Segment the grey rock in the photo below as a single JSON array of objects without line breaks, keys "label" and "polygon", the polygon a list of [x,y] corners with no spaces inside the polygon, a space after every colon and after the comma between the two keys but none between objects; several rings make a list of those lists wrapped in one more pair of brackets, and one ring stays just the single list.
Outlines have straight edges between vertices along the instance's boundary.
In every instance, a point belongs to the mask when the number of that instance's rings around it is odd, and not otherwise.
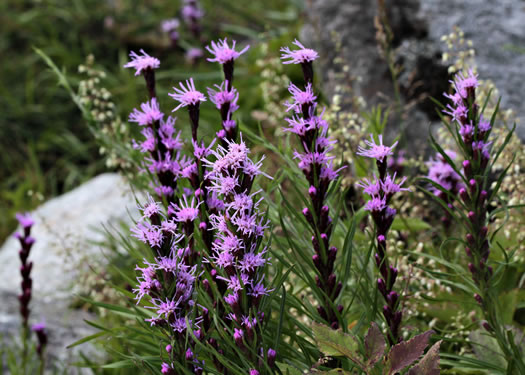
[{"label": "grey rock", "polygon": [[[453,0],[421,0],[420,16],[428,19],[428,38],[438,43],[440,36],[451,32],[454,25],[459,26],[465,33],[465,38],[473,41],[473,45],[476,50],[476,60],[480,77],[492,80],[500,92],[503,107],[513,109],[519,118],[525,119],[525,102],[523,98],[523,80],[525,76],[525,4],[524,0],[502,0],[495,2],[480,0],[459,1]],[[525,140],[525,125],[521,121],[517,130],[521,138]]]},{"label": "grey rock", "polygon": [[[35,222],[31,234],[36,240],[29,257],[32,262],[33,296],[31,303],[31,323],[45,320],[50,332],[49,353],[52,358],[63,366],[68,366],[79,359],[79,350],[90,355],[101,356],[94,347],[83,345],[68,351],[66,346],[94,332],[85,324],[84,319],[94,319],[87,312],[71,308],[76,286],[81,285],[90,266],[105,261],[100,248],[94,243],[105,238],[103,226],[111,227],[129,219],[137,212],[134,198],[125,179],[117,174],[107,174],[98,176],[66,194],[46,202],[32,213]],[[11,236],[0,250],[0,274],[2,278],[0,285],[0,332],[4,337],[9,336],[17,337],[20,325],[17,296],[19,292],[21,279],[19,273],[20,261],[18,256],[19,242]],[[72,368],[66,373],[73,374],[79,370]]]},{"label": "grey rock", "polygon": [[[476,59],[481,77],[493,80],[501,95],[503,107],[513,109],[519,117],[525,117],[525,102],[522,98],[522,80],[525,75],[525,2],[521,0],[503,0],[496,3],[479,0],[460,1],[454,0],[386,0],[389,21],[395,37],[393,42],[397,61],[404,69],[399,78],[403,96],[403,104],[409,104],[415,100],[430,96],[439,98],[450,77],[441,61],[443,46],[440,36],[451,33],[455,24],[464,30],[466,38],[472,40],[477,53]],[[320,52],[324,89],[330,97],[333,93],[333,89],[338,82],[331,81],[332,71],[339,69],[333,62],[335,55],[332,33],[336,32],[342,40],[343,58],[353,74],[360,77],[360,81],[353,84],[353,90],[371,105],[393,102],[394,91],[387,65],[379,54],[375,37],[374,18],[377,12],[377,0],[309,0],[307,4],[306,11],[309,21],[302,33],[302,38]],[[407,134],[412,144],[426,143],[429,127],[437,124],[434,108],[428,99],[418,101],[405,118],[393,118],[388,128],[395,132],[401,122],[407,127]],[[518,134],[525,139],[525,125],[518,125]]]}]

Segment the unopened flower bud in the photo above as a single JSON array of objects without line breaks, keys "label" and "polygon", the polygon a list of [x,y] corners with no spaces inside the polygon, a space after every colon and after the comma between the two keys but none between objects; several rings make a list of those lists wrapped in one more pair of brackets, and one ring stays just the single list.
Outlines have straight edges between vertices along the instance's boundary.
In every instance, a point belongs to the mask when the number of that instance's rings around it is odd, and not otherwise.
[{"label": "unopened flower bud", "polygon": [[475,293],[474,296],[475,300],[481,305],[483,302],[482,298],[479,294]]},{"label": "unopened flower bud", "polygon": [[188,348],[185,354],[185,358],[187,361],[191,361],[193,358],[193,353],[190,348]]},{"label": "unopened flower bud", "polygon": [[476,185],[476,180],[474,179],[470,179],[469,182],[469,184],[471,192],[475,192],[477,184]]},{"label": "unopened flower bud", "polygon": [[459,194],[463,202],[467,203],[469,201],[469,197],[467,192],[465,188],[461,188],[459,191]]},{"label": "unopened flower bud", "polygon": [[472,171],[471,164],[469,160],[466,160],[462,162],[463,166],[463,167],[465,175],[468,178],[472,175]]},{"label": "unopened flower bud", "polygon": [[268,364],[271,369],[275,364],[276,355],[276,351],[271,348],[268,349],[267,358]]},{"label": "unopened flower bud", "polygon": [[487,191],[483,190],[480,193],[479,200],[480,198],[480,203],[483,205],[486,200],[488,195]]}]

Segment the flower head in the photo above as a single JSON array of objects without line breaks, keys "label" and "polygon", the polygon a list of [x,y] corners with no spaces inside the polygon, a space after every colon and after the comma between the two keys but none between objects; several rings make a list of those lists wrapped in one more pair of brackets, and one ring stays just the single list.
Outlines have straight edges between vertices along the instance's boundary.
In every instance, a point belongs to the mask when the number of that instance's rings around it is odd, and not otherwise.
[{"label": "flower head", "polygon": [[141,126],[151,125],[156,122],[162,119],[164,115],[160,110],[159,105],[155,97],[149,101],[141,104],[140,111],[135,108],[129,116],[129,121],[138,123]]},{"label": "flower head", "polygon": [[34,225],[34,221],[30,215],[29,213],[17,213],[15,216],[20,225],[25,229],[32,227]]},{"label": "flower head", "polygon": [[141,49],[140,52],[143,55],[139,55],[134,52],[130,52],[131,61],[125,64],[123,68],[136,68],[135,76],[140,75],[143,70],[152,69],[157,69],[160,65],[160,60],[156,58],[149,56],[145,51]]},{"label": "flower head", "polygon": [[363,188],[364,193],[365,193],[371,196],[378,196],[380,195],[381,187],[381,181],[377,180],[378,179],[372,180],[368,180],[370,179],[366,178],[356,184],[356,186]]},{"label": "flower head", "polygon": [[315,60],[319,57],[318,53],[315,50],[306,48],[297,40],[292,43],[301,49],[297,50],[292,50],[288,47],[283,47],[279,50],[282,52],[281,59],[285,60],[286,59],[290,59],[282,62],[284,64],[302,64],[307,62],[311,62]]},{"label": "flower head", "polygon": [[235,50],[236,43],[233,39],[231,48],[228,44],[226,37],[224,40],[219,40],[217,43],[213,41],[211,42],[211,46],[206,46],[206,48],[211,54],[215,56],[214,58],[208,58],[207,60],[211,62],[219,62],[220,64],[224,64],[232,61],[236,59],[248,50],[250,46],[247,46],[239,52]]},{"label": "flower head", "polygon": [[470,68],[469,73],[465,75],[461,72],[457,73],[454,78],[454,81],[450,81],[453,84],[457,94],[459,94],[463,99],[467,99],[468,91],[473,90],[479,86],[479,83],[477,79],[478,75],[476,74]]},{"label": "flower head", "polygon": [[198,217],[199,213],[199,207],[202,201],[195,205],[195,200],[196,199],[192,198],[191,203],[188,203],[186,195],[183,197],[185,204],[181,203],[175,207],[175,220],[179,222],[192,222]]},{"label": "flower head", "polygon": [[291,94],[294,101],[293,103],[287,103],[287,112],[293,109],[298,113],[303,105],[313,105],[317,98],[314,94],[312,84],[310,83],[307,84],[304,91],[300,89],[291,82],[288,89]]},{"label": "flower head", "polygon": [[173,18],[171,19],[167,19],[163,21],[162,20],[161,27],[162,31],[166,33],[168,33],[178,29],[180,24],[180,22],[177,18]]},{"label": "flower head", "polygon": [[374,140],[372,133],[370,136],[371,141],[365,140],[365,144],[370,148],[367,149],[361,146],[358,147],[357,155],[366,156],[364,157],[374,158],[379,161],[383,162],[385,157],[393,155],[392,149],[397,145],[397,141],[390,147],[383,145],[382,135],[378,136],[379,140],[379,144],[376,144]]},{"label": "flower head", "polygon": [[236,104],[239,97],[238,91],[234,88],[228,89],[228,81],[224,81],[221,85],[214,85],[218,90],[214,90],[211,88],[207,88],[209,100],[216,105],[217,109],[220,109],[222,105],[228,103],[232,104]]},{"label": "flower head", "polygon": [[187,106],[193,106],[198,104],[202,101],[206,101],[206,97],[200,92],[196,90],[193,78],[190,78],[190,80],[186,80],[186,88],[181,81],[179,84],[180,88],[173,87],[175,93],[167,94],[180,103],[173,111],[177,111],[179,108]]}]

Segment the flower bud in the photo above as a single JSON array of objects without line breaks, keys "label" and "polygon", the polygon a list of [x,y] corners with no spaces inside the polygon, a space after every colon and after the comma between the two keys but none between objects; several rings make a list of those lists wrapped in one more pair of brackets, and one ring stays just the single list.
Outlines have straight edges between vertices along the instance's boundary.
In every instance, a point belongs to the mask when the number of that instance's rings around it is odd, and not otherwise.
[{"label": "flower bud", "polygon": [[473,194],[476,190],[476,185],[477,187],[476,180],[474,179],[470,179],[469,182],[470,189]]},{"label": "flower bud", "polygon": [[193,358],[193,353],[190,348],[188,348],[185,354],[185,358],[187,361],[191,361]]},{"label": "flower bud", "polygon": [[468,203],[469,200],[469,196],[465,188],[462,187],[459,191],[459,194],[464,203]]},{"label": "flower bud", "polygon": [[475,293],[474,296],[475,300],[481,305],[483,302],[482,298],[479,294]]},{"label": "flower bud", "polygon": [[243,341],[244,333],[245,332],[241,329],[234,328],[234,339],[237,346],[241,348],[244,346]]},{"label": "flower bud", "polygon": [[471,164],[469,160],[464,160],[462,164],[463,164],[463,167],[465,175],[468,178],[472,176],[472,171]]},{"label": "flower bud", "polygon": [[487,191],[483,190],[480,193],[479,199],[481,204],[485,204],[484,203],[486,200],[488,195]]},{"label": "flower bud", "polygon": [[271,369],[275,364],[276,356],[276,351],[271,348],[268,349],[267,358],[268,364]]},{"label": "flower bud", "polygon": [[165,349],[167,353],[171,353],[172,349],[172,346],[171,345],[167,345],[165,348]]}]

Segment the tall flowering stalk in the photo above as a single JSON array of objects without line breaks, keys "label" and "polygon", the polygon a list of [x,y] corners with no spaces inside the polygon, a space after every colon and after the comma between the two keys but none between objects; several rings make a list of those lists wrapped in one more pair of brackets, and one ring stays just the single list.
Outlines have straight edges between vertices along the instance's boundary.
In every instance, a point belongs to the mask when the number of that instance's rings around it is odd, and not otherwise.
[{"label": "tall flowering stalk", "polygon": [[28,213],[17,213],[16,217],[22,229],[21,233],[15,233],[15,237],[19,240],[21,247],[19,251],[19,255],[21,263],[20,270],[22,280],[21,283],[21,293],[19,296],[20,309],[19,309],[22,320],[22,342],[23,346],[22,359],[22,367],[25,374],[28,361],[30,338],[31,331],[35,332],[37,336],[37,352],[40,362],[40,374],[43,374],[45,365],[44,349],[47,344],[47,331],[43,323],[35,324],[30,329],[29,325],[30,307],[29,307],[32,296],[32,279],[30,275],[34,263],[28,260],[31,249],[35,241],[31,234],[31,229],[35,222]]},{"label": "tall flowering stalk", "polygon": [[263,342],[263,323],[266,317],[261,308],[261,299],[270,292],[264,281],[265,267],[268,263],[267,250],[261,243],[267,223],[259,207],[260,199],[255,198],[260,191],[251,192],[255,177],[262,174],[260,168],[262,161],[255,163],[248,156],[250,151],[241,139],[239,143],[228,142],[226,147],[219,146],[213,153],[215,161],[205,160],[206,164],[210,166],[209,178],[211,182],[210,190],[224,203],[224,210],[211,216],[212,229],[216,231],[217,237],[213,245],[213,255],[207,260],[215,265],[214,270],[219,269],[222,274],[215,274],[215,280],[222,292],[227,310],[226,321],[229,321],[229,328],[236,344],[253,367],[250,371],[254,374],[265,373],[274,366],[276,353],[273,349],[264,347]]},{"label": "tall flowering stalk", "polygon": [[303,214],[313,230],[312,243],[314,250],[312,261],[318,273],[316,277],[316,284],[321,292],[322,297],[317,308],[319,315],[335,329],[340,326],[339,318],[343,308],[342,304],[336,306],[336,302],[342,288],[342,283],[337,281],[334,271],[334,265],[337,254],[337,248],[329,245],[332,232],[332,219],[329,214],[330,209],[326,203],[327,194],[330,184],[337,179],[339,170],[334,170],[333,163],[334,157],[329,155],[335,141],[327,136],[328,124],[323,118],[323,113],[317,116],[317,98],[313,90],[313,68],[312,63],[318,56],[316,51],[305,48],[300,42],[294,41],[301,49],[292,51],[287,47],[281,48],[283,58],[285,63],[301,64],[306,84],[303,90],[290,82],[289,91],[292,96],[292,101],[287,104],[287,110],[295,114],[286,120],[289,126],[283,130],[297,134],[304,152],[295,151],[294,156],[299,162],[298,164],[310,186],[308,192],[313,210],[304,207]]},{"label": "tall flowering stalk", "polygon": [[151,248],[154,261],[144,260],[142,266],[137,265],[136,269],[139,274],[137,287],[133,290],[137,304],[141,303],[153,311],[155,315],[145,320],[155,327],[170,341],[161,355],[163,360],[161,372],[166,375],[180,374],[180,368],[188,369],[197,374],[202,374],[202,366],[193,351],[189,331],[195,331],[195,336],[199,337],[199,324],[201,319],[196,318],[197,312],[194,296],[194,286],[196,278],[196,266],[191,267],[187,265],[191,256],[189,247],[178,247],[184,235],[178,231],[177,220],[182,219],[181,209],[174,220],[163,213],[160,204],[150,197],[148,204],[142,207],[143,217],[132,230],[134,236]]},{"label": "tall flowering stalk", "polygon": [[199,227],[205,244],[209,252],[212,249],[213,233],[207,229],[210,229],[209,215],[214,212],[215,204],[214,197],[208,194],[209,181],[204,177],[207,175],[206,166],[202,164],[202,159],[208,156],[216,140],[212,141],[209,146],[205,146],[204,143],[199,144],[198,139],[198,131],[200,111],[200,103],[207,100],[204,94],[196,89],[193,79],[186,80],[186,86],[179,82],[179,88],[174,87],[175,92],[168,94],[179,103],[172,111],[176,111],[183,107],[187,108],[192,130],[192,141],[194,152],[194,160],[187,163],[182,171],[180,175],[188,180],[198,201],[203,204],[200,213],[200,222]]},{"label": "tall flowering stalk", "polygon": [[183,143],[180,138],[180,133],[175,130],[175,118],[169,116],[165,119],[165,114],[161,111],[156,96],[154,70],[160,66],[160,61],[141,50],[142,55],[130,52],[132,60],[123,66],[136,69],[135,75],[143,74],[145,78],[148,89],[150,100],[140,105],[140,109],[134,109],[129,116],[129,121],[136,123],[143,128],[142,132],[143,140],[134,142],[134,147],[149,156],[144,159],[144,166],[152,175],[156,176],[153,188],[160,199],[166,199],[168,204],[177,202],[177,181],[187,161],[180,153]]},{"label": "tall flowering stalk", "polygon": [[451,192],[446,185],[434,183],[434,187],[450,200],[457,203],[458,209],[454,210],[443,200],[439,201],[466,230],[465,251],[468,261],[468,268],[475,286],[474,298],[480,306],[486,320],[482,325],[497,341],[507,361],[509,373],[525,373],[525,362],[515,344],[513,334],[506,329],[501,319],[501,307],[494,287],[495,273],[489,262],[490,253],[494,246],[492,242],[493,238],[489,230],[490,222],[489,207],[495,199],[506,170],[498,176],[494,188],[491,188],[492,167],[496,162],[499,155],[510,139],[512,130],[498,150],[493,150],[492,143],[489,139],[497,112],[497,107],[490,121],[483,118],[482,108],[476,100],[476,89],[478,85],[477,75],[470,71],[465,75],[458,73],[453,82],[453,93],[444,95],[451,101],[443,111],[452,118],[452,123],[445,122],[456,142],[463,158],[462,169],[458,168],[451,157],[432,139],[433,144],[443,159],[461,178],[463,182],[457,193]]},{"label": "tall flowering stalk", "polygon": [[377,286],[386,303],[383,307],[383,315],[389,328],[388,337],[390,345],[394,345],[401,341],[400,326],[402,319],[402,313],[399,293],[393,290],[398,274],[398,269],[391,265],[387,251],[387,236],[397,211],[389,205],[393,196],[400,191],[405,191],[409,189],[401,187],[407,178],[402,178],[400,182],[396,183],[396,173],[390,175],[387,171],[387,158],[393,154],[392,149],[396,146],[397,142],[390,147],[383,144],[382,135],[379,135],[379,144],[376,144],[371,134],[371,141],[365,141],[367,148],[359,146],[357,155],[375,159],[378,171],[378,176],[371,180],[365,179],[358,184],[370,197],[364,209],[370,212],[375,225],[376,252],[374,256],[380,275],[377,281]]},{"label": "tall flowering stalk", "polygon": [[215,85],[216,89],[208,88],[208,94],[211,101],[215,104],[221,115],[222,124],[222,128],[217,134],[218,138],[223,141],[223,147],[226,143],[223,140],[232,141],[236,141],[237,135],[237,126],[236,121],[232,119],[233,113],[239,108],[237,104],[239,96],[237,90],[233,87],[234,73],[234,66],[235,60],[243,54],[249,49],[249,45],[244,48],[240,51],[235,51],[236,41],[233,39],[231,47],[229,45],[226,38],[217,42],[212,41],[206,48],[214,57],[207,60],[211,62],[218,62],[222,67],[225,80],[219,85]]}]

